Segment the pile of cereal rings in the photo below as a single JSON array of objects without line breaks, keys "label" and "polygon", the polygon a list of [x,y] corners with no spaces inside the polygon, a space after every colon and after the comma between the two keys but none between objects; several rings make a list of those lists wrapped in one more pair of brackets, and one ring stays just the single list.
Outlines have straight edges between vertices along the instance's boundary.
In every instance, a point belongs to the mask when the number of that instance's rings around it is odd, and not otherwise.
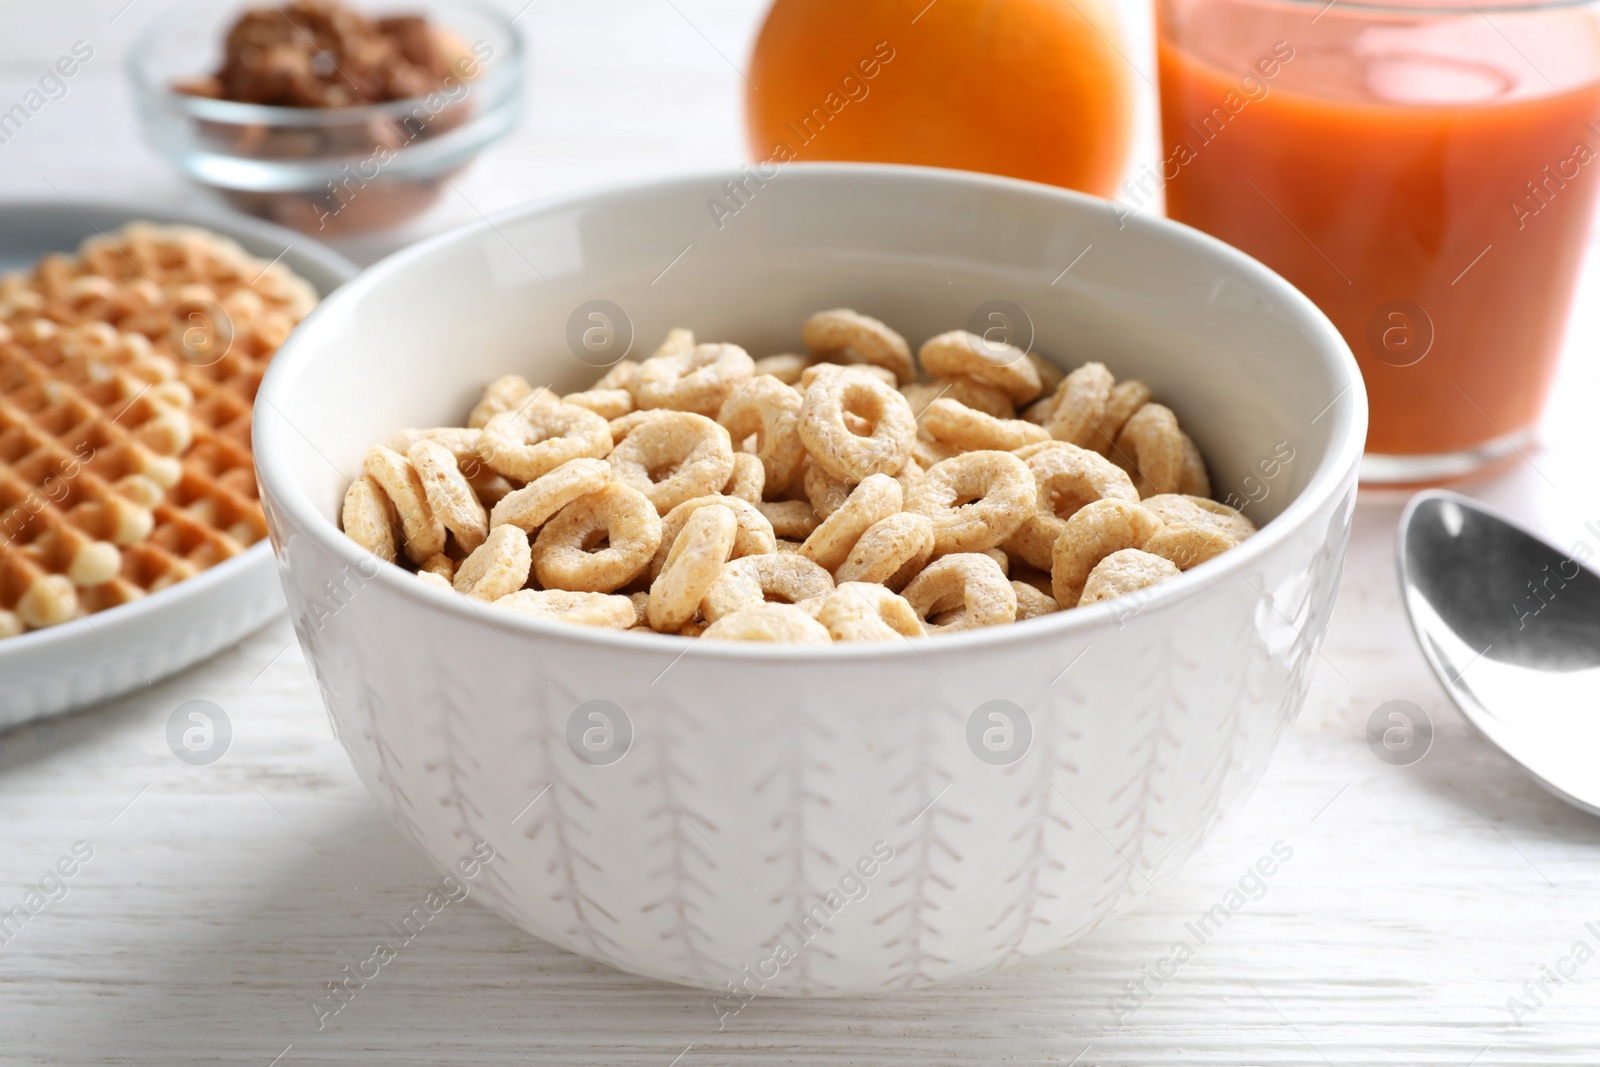
[{"label": "pile of cereal rings", "polygon": [[405,431],[370,449],[343,502],[343,529],[363,549],[415,572],[417,580],[513,611],[581,625],[713,639],[814,644],[924,637],[1020,621],[1136,593],[1224,552],[1256,531],[1248,517],[1212,499],[1204,458],[1170,411],[1140,381],[1121,381],[1092,361],[1065,375],[1034,354],[960,330],[933,337],[917,352],[884,323],[845,308],[811,315],[801,333],[808,352],[755,359],[736,344],[698,343],[690,331],[676,328],[648,360],[617,362],[588,390],[561,396],[511,375],[490,383],[464,426]]}]

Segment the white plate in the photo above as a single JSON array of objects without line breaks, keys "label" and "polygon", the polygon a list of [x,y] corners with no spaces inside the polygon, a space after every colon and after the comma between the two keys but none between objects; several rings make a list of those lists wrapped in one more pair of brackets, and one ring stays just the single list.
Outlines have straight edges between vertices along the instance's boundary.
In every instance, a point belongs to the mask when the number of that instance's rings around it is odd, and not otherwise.
[{"label": "white plate", "polygon": [[[168,676],[232,644],[284,610],[269,544],[264,540],[237,556],[167,589],[127,604],[55,627],[0,640],[0,729],[103,700]],[[309,281],[323,297],[357,272],[350,262],[299,233],[247,219],[107,202],[70,204],[60,201],[0,201],[0,272],[29,269],[45,253],[74,251],[85,238],[135,220],[198,225],[233,238],[251,254],[269,260],[276,259]]]}]

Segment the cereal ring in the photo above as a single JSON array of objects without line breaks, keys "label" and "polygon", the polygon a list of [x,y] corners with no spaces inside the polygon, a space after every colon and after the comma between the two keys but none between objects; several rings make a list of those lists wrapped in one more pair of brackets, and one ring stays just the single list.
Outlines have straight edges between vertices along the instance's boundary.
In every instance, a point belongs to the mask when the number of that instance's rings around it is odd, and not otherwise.
[{"label": "cereal ring", "polygon": [[1109,457],[1115,446],[1115,439],[1132,415],[1152,399],[1151,390],[1141,380],[1129,380],[1117,384],[1113,389],[1104,415],[1097,425],[1093,437],[1092,448],[1101,454]]},{"label": "cereal ring", "polygon": [[429,573],[444,579],[448,582],[452,582],[456,571],[456,562],[447,555],[440,553],[423,562],[419,568],[418,573]]},{"label": "cereal ring", "polygon": [[1167,559],[1133,548],[1112,552],[1098,564],[1089,575],[1078,603],[1080,607],[1123,596],[1140,589],[1152,586],[1178,576],[1180,569]]},{"label": "cereal ring", "polygon": [[766,602],[796,603],[814,597],[825,596],[834,590],[834,580],[826,570],[803,556],[772,553],[734,559],[725,565],[700,604],[701,615],[711,622],[747,607]]},{"label": "cereal ring", "polygon": [[798,553],[802,546],[801,542],[779,538],[776,542],[776,553],[793,554]]},{"label": "cereal ring", "polygon": [[383,446],[374,446],[366,453],[362,468],[381,488],[393,506],[401,521],[405,555],[417,564],[444,549],[445,543],[445,527],[432,512],[419,476],[405,457]]},{"label": "cereal ring", "polygon": [[1221,554],[1238,543],[1216,527],[1208,524],[1165,524],[1142,545],[1145,552],[1162,557],[1177,565],[1180,570],[1187,570]]},{"label": "cereal ring", "polygon": [[407,455],[422,484],[430,507],[437,518],[455,536],[456,542],[462,551],[470,553],[483,543],[488,533],[488,517],[473,488],[459,468],[455,454],[438,441],[424,439],[412,445]]},{"label": "cereal ring", "polygon": [[916,612],[905,599],[880,585],[867,582],[846,582],[823,601],[816,616],[818,622],[825,626],[835,641],[879,641],[925,636],[927,632]]},{"label": "cereal ring", "polygon": [[955,553],[936,560],[920,573],[904,590],[902,595],[922,621],[936,614],[955,612],[949,621],[940,623],[924,622],[930,635],[1013,622],[1017,611],[1016,593],[994,560],[980,553]]},{"label": "cereal ring", "polygon": [[763,603],[727,615],[706,627],[699,635],[703,639],[714,640],[809,644],[829,644],[832,640],[828,630],[805,610],[791,604]]},{"label": "cereal ring", "polygon": [[798,384],[804,371],[817,361],[814,357],[791,354],[779,354],[755,360],[754,375],[758,377],[765,375],[769,375],[792,387]]},{"label": "cereal ring", "polygon": [[902,494],[899,484],[887,474],[873,474],[851,491],[844,505],[828,516],[806,540],[800,554],[832,572],[845,562],[858,540],[874,524],[899,512],[902,505]]},{"label": "cereal ring", "polygon": [[925,383],[913,382],[902,387],[901,391],[919,419],[930,403],[936,399],[948,398],[995,418],[1013,418],[1016,413],[1015,407],[1005,392],[993,386],[968,378],[943,378]]},{"label": "cereal ring", "polygon": [[921,419],[923,429],[938,442],[966,450],[993,450],[1008,451],[1049,440],[1051,436],[1044,428],[1022,420],[1007,420],[997,419],[946,397],[938,399],[929,404]]},{"label": "cereal ring", "polygon": [[[804,395],[799,432],[802,442],[814,461],[838,479],[855,484],[874,474],[895,474],[910,456],[916,440],[916,421],[903,395],[869,376],[838,368],[818,377]],[[868,436],[859,435],[847,427],[844,416],[848,412],[865,418],[872,427]]]},{"label": "cereal ring", "polygon": [[934,441],[930,438],[920,435],[915,444],[912,457],[907,464],[915,463],[924,468],[930,468],[947,459],[953,458],[962,454],[962,450],[953,446]]},{"label": "cereal ring", "polygon": [[1038,500],[1034,480],[1026,463],[1007,452],[979,451],[954,457],[931,466],[916,487],[906,508],[932,520],[935,540],[935,555],[978,552],[994,547],[1012,535],[1032,513]]},{"label": "cereal ring", "polygon": [[910,348],[903,337],[878,320],[849,309],[835,309],[812,314],[802,326],[802,339],[809,350],[816,356],[831,357],[847,353],[865,363],[888,370],[901,382],[909,382],[916,376]]},{"label": "cereal ring", "polygon": [[730,557],[738,530],[737,518],[731,508],[718,504],[710,504],[694,511],[674,540],[660,572],[651,585],[647,614],[649,625],[658,632],[673,632],[694,619],[700,604]]},{"label": "cereal ring", "polygon": [[1003,342],[994,342],[960,329],[936,336],[925,343],[919,353],[920,363],[929,375],[938,378],[968,377],[998,388],[1006,393],[1013,403],[1024,404],[1036,398],[1043,387],[1038,371],[1022,350]]},{"label": "cereal ring", "polygon": [[881,367],[863,363],[843,364],[822,362],[812,365],[802,372],[798,388],[802,391],[809,388],[820,374],[829,371],[844,369],[857,374],[867,375],[891,387],[898,388],[899,380],[893,372]]},{"label": "cereal ring", "polygon": [[624,358],[611,366],[604,375],[591,386],[589,390],[633,390],[641,364]]},{"label": "cereal ring", "polygon": [[647,618],[647,609],[649,597],[648,592],[634,592],[628,595],[635,611],[635,624],[630,628],[649,630]]},{"label": "cereal ring", "polygon": [[608,428],[612,434],[613,444],[618,444],[635,428],[642,423],[672,413],[666,409],[651,409],[649,410],[636,410],[618,418],[609,421]]},{"label": "cereal ring", "polygon": [[494,415],[484,426],[478,449],[485,463],[498,473],[525,482],[531,482],[568,461],[579,458],[604,458],[613,448],[607,420],[586,409],[561,403],[538,404],[521,411],[509,411]]},{"label": "cereal ring", "polygon": [[1111,460],[1130,474],[1141,497],[1177,492],[1184,470],[1185,451],[1184,438],[1174,413],[1163,405],[1147,402],[1128,420],[1117,437]]},{"label": "cereal ring", "polygon": [[1060,605],[1078,605],[1085,582],[1096,565],[1108,555],[1124,549],[1141,547],[1160,529],[1161,520],[1139,505],[1118,499],[1102,499],[1085,505],[1069,518],[1053,549],[1052,588],[1054,597]]},{"label": "cereal ring", "polygon": [[800,415],[804,400],[800,392],[769,375],[760,375],[741,383],[732,391],[717,417],[720,424],[726,428],[734,442],[741,444],[753,435],[756,439],[755,453],[765,470],[766,490],[775,495],[788,488],[795,480],[805,457],[805,449],[799,435]]},{"label": "cereal ring", "polygon": [[611,481],[612,468],[604,459],[582,458],[569,461],[523,487],[509,492],[495,504],[489,518],[490,528],[508,524],[512,525],[532,534],[560,510],[579,498],[599,491]]},{"label": "cereal ring", "polygon": [[879,583],[893,590],[900,589],[929,562],[933,555],[934,539],[932,522],[923,515],[907,512],[900,512],[883,518],[866,529],[857,540],[846,560],[836,568],[835,577],[839,583]]},{"label": "cereal ring", "polygon": [[740,498],[717,495],[708,495],[685,501],[670,512],[662,519],[662,538],[650,564],[649,577],[653,579],[659,574],[675,541],[694,512],[707,505],[720,505],[732,510],[738,523],[738,531],[730,558],[767,554],[776,551],[776,539],[770,523],[757,507]]},{"label": "cereal ring", "polygon": [[1161,494],[1142,500],[1142,506],[1156,514],[1165,523],[1173,525],[1213,525],[1235,542],[1243,541],[1258,531],[1254,523],[1240,512],[1228,505],[1197,495]]},{"label": "cereal ring", "polygon": [[733,471],[722,491],[724,495],[738,498],[753,504],[761,504],[765,483],[765,469],[757,455],[745,452],[735,452],[733,456]]},{"label": "cereal ring", "polygon": [[1178,484],[1177,493],[1202,497],[1210,497],[1211,485],[1204,459],[1196,444],[1187,434],[1180,431],[1183,447],[1183,462]]},{"label": "cereal ring", "polygon": [[1027,582],[1012,580],[1011,585],[1017,597],[1016,621],[1039,617],[1059,611],[1061,607],[1053,597]]},{"label": "cereal ring", "polygon": [[668,412],[637,425],[607,458],[616,479],[644,493],[664,515],[686,500],[719,492],[733,472],[733,451],[729,434],[719,424],[702,415],[685,412]]},{"label": "cereal ring", "polygon": [[994,561],[1004,575],[1009,579],[1010,571],[1010,557],[1000,548],[996,547],[983,550],[981,554],[986,555]]},{"label": "cereal ring", "polygon": [[572,393],[562,398],[561,402],[585,408],[597,414],[609,421],[630,413],[636,408],[632,392],[626,389],[609,389],[591,388],[590,390]]},{"label": "cereal ring", "polygon": [[1050,393],[1028,405],[1018,416],[1025,421],[1042,426],[1047,422],[1059,398],[1059,394]]},{"label": "cereal ring", "polygon": [[414,576],[423,583],[432,587],[454,592],[453,584],[451,579],[434,572],[420,569]]},{"label": "cereal ring", "polygon": [[1107,411],[1116,382],[1110,371],[1099,362],[1088,362],[1079,367],[1066,377],[1055,395],[1054,407],[1044,425],[1052,438],[1086,448],[1091,447]]},{"label": "cereal ring", "polygon": [[[812,505],[805,501],[786,500],[774,502],[759,502],[754,505],[769,522],[777,538],[796,538],[802,540],[807,537],[817,528],[821,521]],[[783,546],[780,540],[779,549]]]},{"label": "cereal ring", "polygon": [[392,505],[376,481],[369,475],[364,474],[352,482],[345,495],[342,512],[342,528],[347,535],[360,546],[376,557],[393,563],[397,552],[394,531],[396,517]]},{"label": "cereal ring", "polygon": [[626,596],[556,590],[538,590],[524,589],[494,600],[494,605],[522,614],[574,624],[626,631],[633,627],[636,614],[632,601]]},{"label": "cereal ring", "polygon": [[695,336],[692,331],[682,328],[671,328],[662,343],[652,354],[648,359],[656,359],[687,354],[695,348]]},{"label": "cereal ring", "polygon": [[753,375],[753,360],[741,347],[731,344],[701,344],[687,352],[654,356],[641,366],[634,388],[635,399],[641,409],[665,408],[715,417],[735,387]]},{"label": "cereal ring", "polygon": [[1007,550],[1015,553],[1030,565],[1045,570],[1053,568],[1053,549],[1071,515],[1094,499],[1113,498],[1137,504],[1138,496],[1128,475],[1110,461],[1087,449],[1064,442],[1052,442],[1051,446],[1032,454],[1026,461],[1035,481],[1037,499],[1034,511],[1005,544]]},{"label": "cereal ring", "polygon": [[662,540],[662,520],[643,493],[617,483],[609,483],[598,491],[571,502],[543,527],[533,546],[533,569],[541,585],[571,591],[610,593],[632,581],[648,566]]},{"label": "cereal ring", "polygon": [[457,568],[453,581],[455,590],[481,600],[495,601],[526,586],[531,566],[531,550],[526,533],[514,526],[505,525],[491,531],[484,543],[466,557]]},{"label": "cereal ring", "polygon": [[507,375],[493,381],[485,390],[478,404],[474,406],[469,416],[468,427],[475,429],[483,429],[492,417],[502,413],[523,410],[537,404],[551,403],[556,399],[555,395],[543,386],[536,390],[520,375]]},{"label": "cereal ring", "polygon": [[405,429],[392,434],[385,446],[403,455],[407,455],[411,447],[420,441],[432,441],[443,445],[450,450],[463,474],[470,479],[484,466],[478,451],[483,432],[479,429],[453,427],[442,427],[427,429]]},{"label": "cereal ring", "polygon": [[844,504],[853,486],[834,477],[819,464],[812,463],[804,469],[803,486],[807,499],[819,521],[824,520]]}]

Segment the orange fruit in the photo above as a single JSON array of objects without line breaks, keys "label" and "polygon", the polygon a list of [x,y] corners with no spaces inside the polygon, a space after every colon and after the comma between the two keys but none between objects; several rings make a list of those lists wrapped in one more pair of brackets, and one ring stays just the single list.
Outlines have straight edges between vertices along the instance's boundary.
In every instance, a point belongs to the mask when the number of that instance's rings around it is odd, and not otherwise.
[{"label": "orange fruit", "polygon": [[747,119],[752,152],[757,161],[824,160],[879,161],[974,170],[1050,183],[1102,195],[1110,195],[1125,167],[1132,119],[1132,85],[1109,0],[785,0],[775,0],[756,44],[748,78]]}]

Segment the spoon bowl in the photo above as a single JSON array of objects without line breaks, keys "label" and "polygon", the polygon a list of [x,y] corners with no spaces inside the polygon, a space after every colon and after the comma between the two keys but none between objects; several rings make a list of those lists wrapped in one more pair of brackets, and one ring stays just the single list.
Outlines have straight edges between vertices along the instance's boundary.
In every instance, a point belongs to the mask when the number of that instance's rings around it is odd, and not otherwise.
[{"label": "spoon bowl", "polygon": [[1577,807],[1600,815],[1600,651],[1600,577],[1577,560],[1475,500],[1440,489],[1413,496],[1400,521],[1397,555],[1401,588],[1413,630],[1430,666],[1465,716],[1549,791]]}]

